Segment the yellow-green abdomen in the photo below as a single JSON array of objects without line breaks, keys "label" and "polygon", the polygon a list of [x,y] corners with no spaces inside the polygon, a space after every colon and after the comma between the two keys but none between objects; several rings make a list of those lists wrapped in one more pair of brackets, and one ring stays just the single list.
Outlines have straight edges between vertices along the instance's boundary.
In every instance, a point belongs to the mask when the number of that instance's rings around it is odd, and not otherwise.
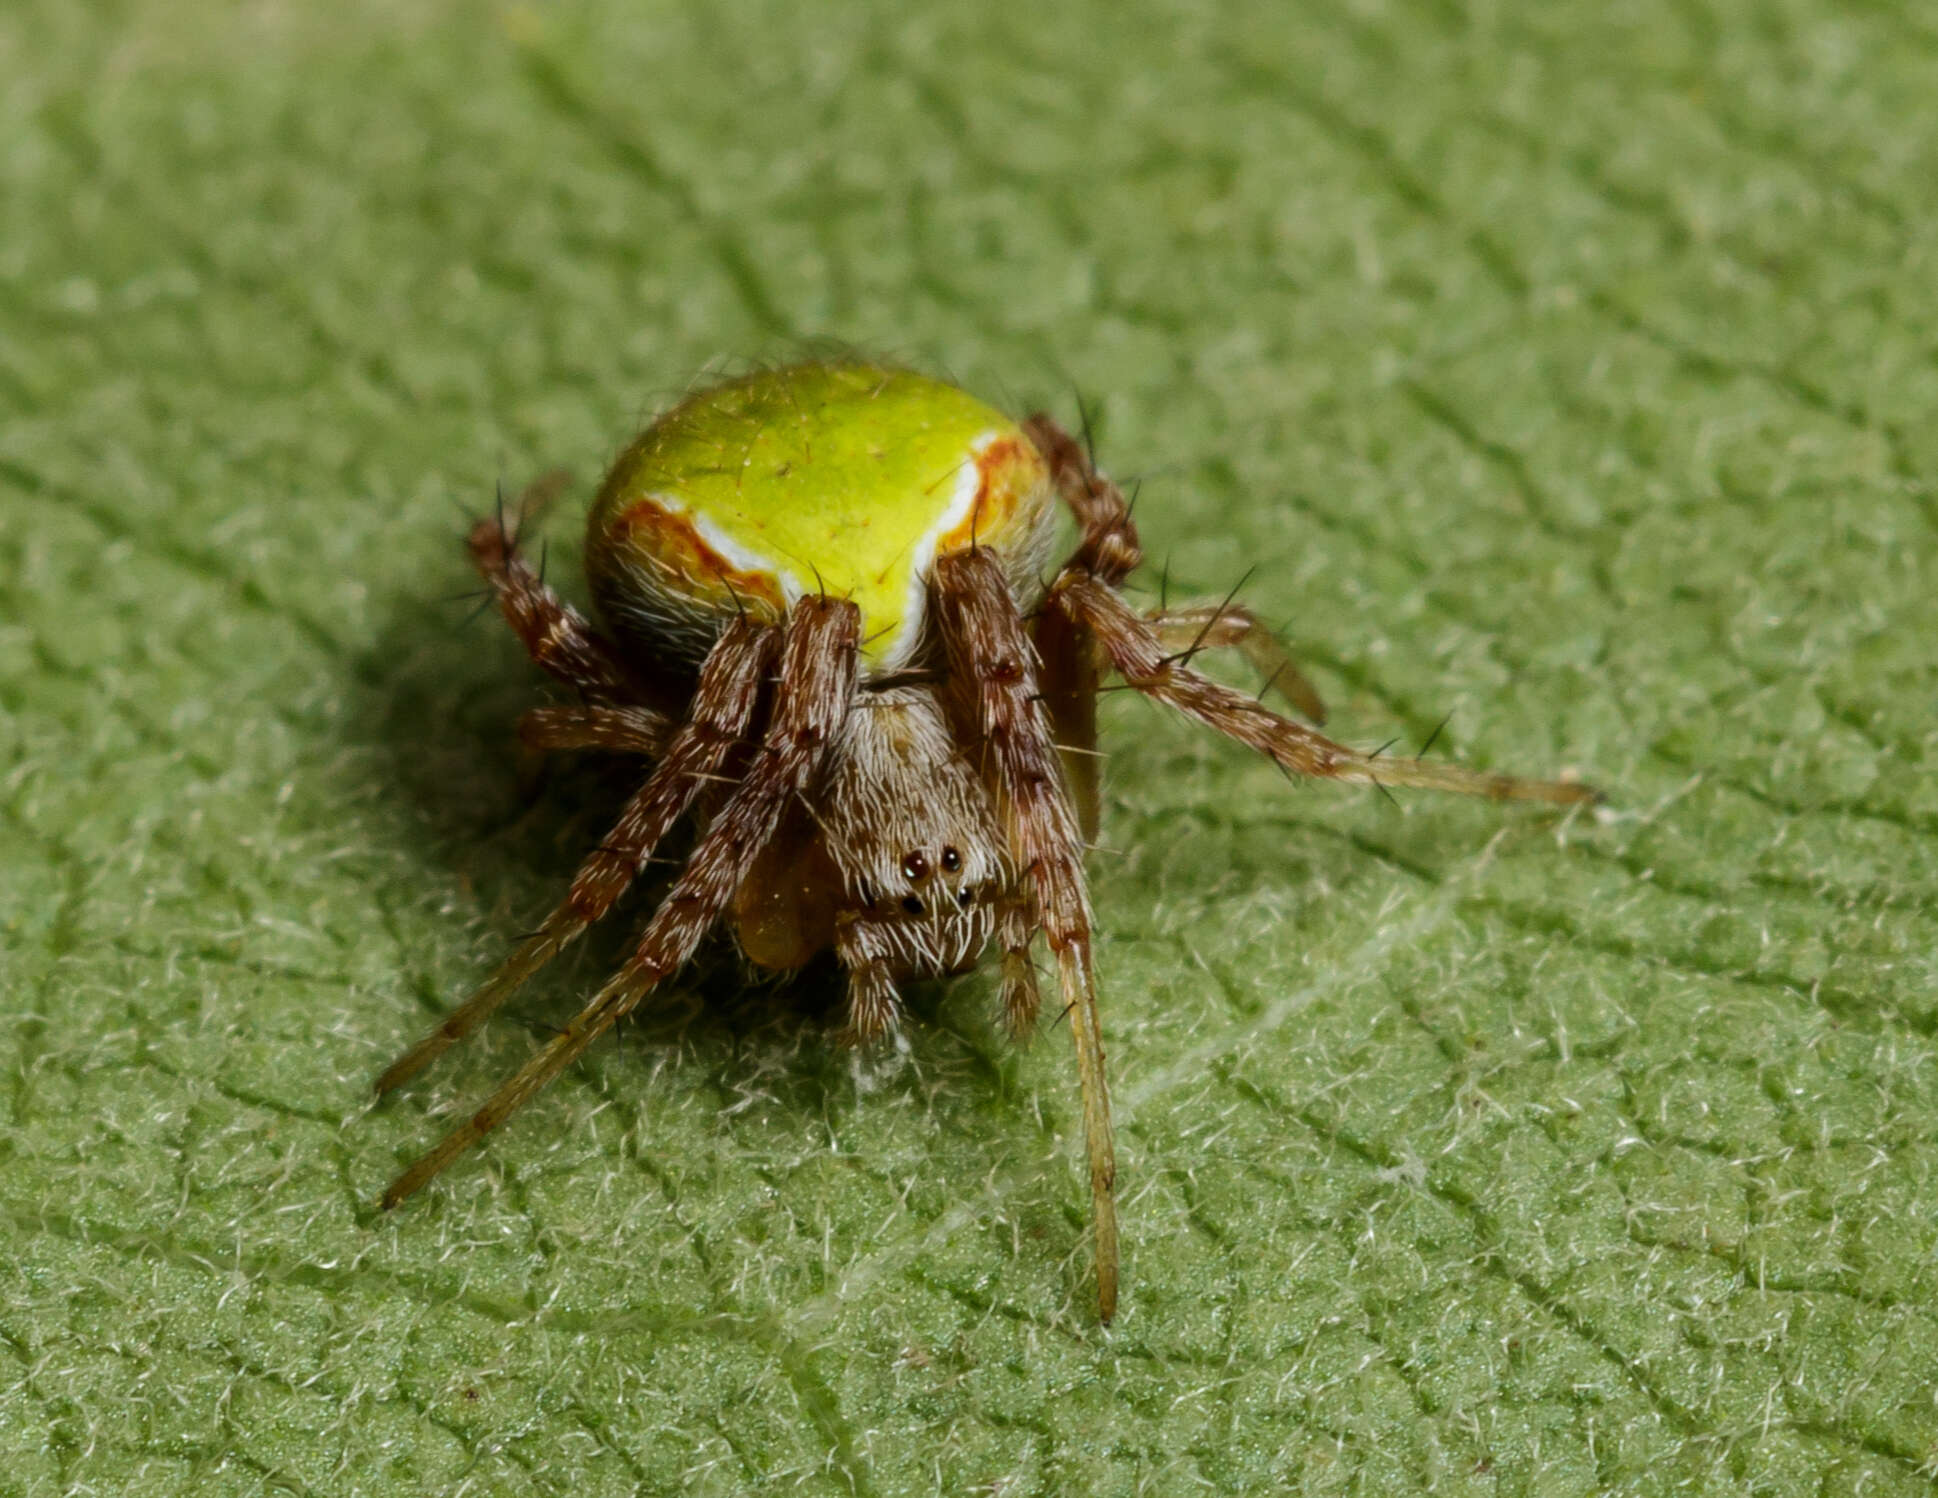
[{"label": "yellow-green abdomen", "polygon": [[936,557],[975,543],[999,554],[1025,608],[1033,602],[1054,532],[1054,496],[1045,463],[1013,421],[954,386],[907,371],[833,362],[762,371],[695,394],[653,422],[617,461],[595,500],[589,521],[585,563],[595,602],[608,625],[632,644],[674,660],[698,662],[725,622],[741,610],[778,619],[796,598],[819,592],[851,598],[862,610],[864,669],[875,673],[905,665],[922,639],[928,569]]}]

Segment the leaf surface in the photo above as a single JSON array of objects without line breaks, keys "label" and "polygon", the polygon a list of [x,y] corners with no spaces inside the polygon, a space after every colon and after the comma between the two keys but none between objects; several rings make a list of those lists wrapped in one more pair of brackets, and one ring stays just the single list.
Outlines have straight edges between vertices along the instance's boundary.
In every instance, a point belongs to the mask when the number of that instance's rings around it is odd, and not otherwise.
[{"label": "leaf surface", "polygon": [[[1938,794],[1931,706],[1938,401],[1938,30],[1911,5],[1660,3],[817,7],[732,1],[639,7],[13,7],[0,25],[0,1153],[0,1493],[731,1493],[1929,1493],[1938,1482]],[[1521,773],[1578,772],[1611,792],[1598,818],[1287,784],[1269,767],[1121,693],[1105,702],[1106,846],[1093,860],[1126,1239],[1124,1312],[1107,1334],[1093,1325],[1073,1061],[1061,1026],[1016,1053],[993,1026],[993,972],[919,993],[908,1054],[860,1066],[830,1047],[824,989],[746,992],[730,970],[695,976],[402,1211],[374,1211],[381,1184],[523,1059],[624,953],[626,916],[395,1101],[371,1105],[369,1080],[541,916],[624,789],[592,772],[521,788],[510,728],[544,689],[492,619],[466,624],[460,534],[495,489],[564,463],[584,493],[638,421],[700,372],[824,338],[910,358],[1017,410],[1094,405],[1106,467],[1141,482],[1145,598],[1243,594],[1285,629],[1352,743],[1398,742]],[[552,524],[554,576],[577,589],[572,513]]]}]

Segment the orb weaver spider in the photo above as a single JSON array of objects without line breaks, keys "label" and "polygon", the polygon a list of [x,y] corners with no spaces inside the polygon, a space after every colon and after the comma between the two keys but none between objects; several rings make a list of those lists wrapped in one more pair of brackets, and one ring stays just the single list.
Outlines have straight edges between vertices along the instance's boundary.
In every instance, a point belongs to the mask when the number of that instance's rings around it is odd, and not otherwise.
[{"label": "orb weaver spider", "polygon": [[[1114,1147],[1083,854],[1098,825],[1095,701],[1106,673],[1270,758],[1292,775],[1568,804],[1595,800],[1592,789],[1356,752],[1195,671],[1192,656],[1214,646],[1243,650],[1305,716],[1323,722],[1321,702],[1273,635],[1237,604],[1138,613],[1118,590],[1142,558],[1128,504],[1079,442],[1042,414],[1017,424],[947,382],[864,362],[814,362],[760,371],[700,390],[651,423],[614,464],[591,507],[584,561],[602,629],[555,596],[522,558],[503,513],[472,528],[469,554],[531,659],[579,695],[579,705],[536,707],[520,723],[521,739],[540,750],[601,749],[653,763],[608,835],[586,858],[563,901],[476,992],[381,1075],[378,1091],[393,1090],[478,1026],[544,964],[609,911],[682,817],[695,818],[698,840],[619,971],[478,1112],[396,1178],[381,1200],[394,1207],[516,1110],[691,958],[707,933],[724,924],[752,964],[788,972],[831,948],[846,973],[846,1042],[874,1042],[900,1023],[899,981],[969,971],[992,941],[1000,945],[1002,1019],[1018,1038],[1032,1030],[1041,1004],[1031,946],[1043,934],[1075,1040],[1093,1208],[1098,1316],[1109,1323],[1119,1299]],[[1059,499],[1077,521],[1076,548],[1045,584]]]}]

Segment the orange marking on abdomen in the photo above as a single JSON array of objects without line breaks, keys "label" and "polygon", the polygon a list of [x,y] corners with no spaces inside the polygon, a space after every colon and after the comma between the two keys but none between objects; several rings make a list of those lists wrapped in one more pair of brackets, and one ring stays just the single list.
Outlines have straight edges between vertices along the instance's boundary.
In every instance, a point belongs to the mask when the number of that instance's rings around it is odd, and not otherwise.
[{"label": "orange marking on abdomen", "polygon": [[1029,492],[1043,463],[1033,448],[1020,437],[1002,436],[992,439],[972,455],[978,469],[978,487],[967,516],[961,523],[937,539],[936,555],[942,556],[1000,536],[1010,523],[1023,496]]},{"label": "orange marking on abdomen", "polygon": [[687,583],[716,592],[730,592],[745,604],[764,605],[778,619],[786,614],[786,601],[777,579],[769,573],[737,567],[709,545],[686,515],[670,511],[643,497],[627,508],[614,525],[612,540],[622,548],[639,550],[652,558],[662,569]]}]

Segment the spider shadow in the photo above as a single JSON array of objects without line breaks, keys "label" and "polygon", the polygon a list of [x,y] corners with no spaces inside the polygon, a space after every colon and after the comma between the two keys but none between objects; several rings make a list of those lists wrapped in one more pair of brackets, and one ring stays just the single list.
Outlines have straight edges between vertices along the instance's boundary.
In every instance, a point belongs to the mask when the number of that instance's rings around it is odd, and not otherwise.
[{"label": "spider shadow", "polygon": [[[368,818],[392,864],[420,871],[422,893],[395,897],[415,909],[414,919],[398,923],[380,889],[372,907],[404,930],[422,930],[426,920],[447,922],[453,936],[407,980],[421,1002],[408,1027],[425,1026],[457,1003],[555,904],[648,769],[643,760],[594,754],[554,756],[534,775],[513,734],[521,713],[549,698],[562,701],[491,613],[468,619],[465,604],[398,597],[380,626],[377,644],[358,661],[347,732],[365,750],[357,792],[374,803]],[[842,1114],[857,1104],[853,1054],[836,1044],[844,979],[830,954],[789,976],[752,972],[720,931],[678,978],[652,995],[600,1045],[705,1067],[726,1081],[758,1076],[762,1092],[806,1119]],[[626,957],[691,844],[683,829],[612,913],[582,936],[471,1038],[449,1085],[469,1093],[502,1079],[571,1016]],[[971,1024],[934,1022],[961,986],[993,983],[983,978],[909,985],[905,995],[916,1072],[932,1069],[989,1071],[991,1064]],[[990,1089],[973,1083],[924,1093],[932,1106],[970,1110],[988,1102]]]}]

